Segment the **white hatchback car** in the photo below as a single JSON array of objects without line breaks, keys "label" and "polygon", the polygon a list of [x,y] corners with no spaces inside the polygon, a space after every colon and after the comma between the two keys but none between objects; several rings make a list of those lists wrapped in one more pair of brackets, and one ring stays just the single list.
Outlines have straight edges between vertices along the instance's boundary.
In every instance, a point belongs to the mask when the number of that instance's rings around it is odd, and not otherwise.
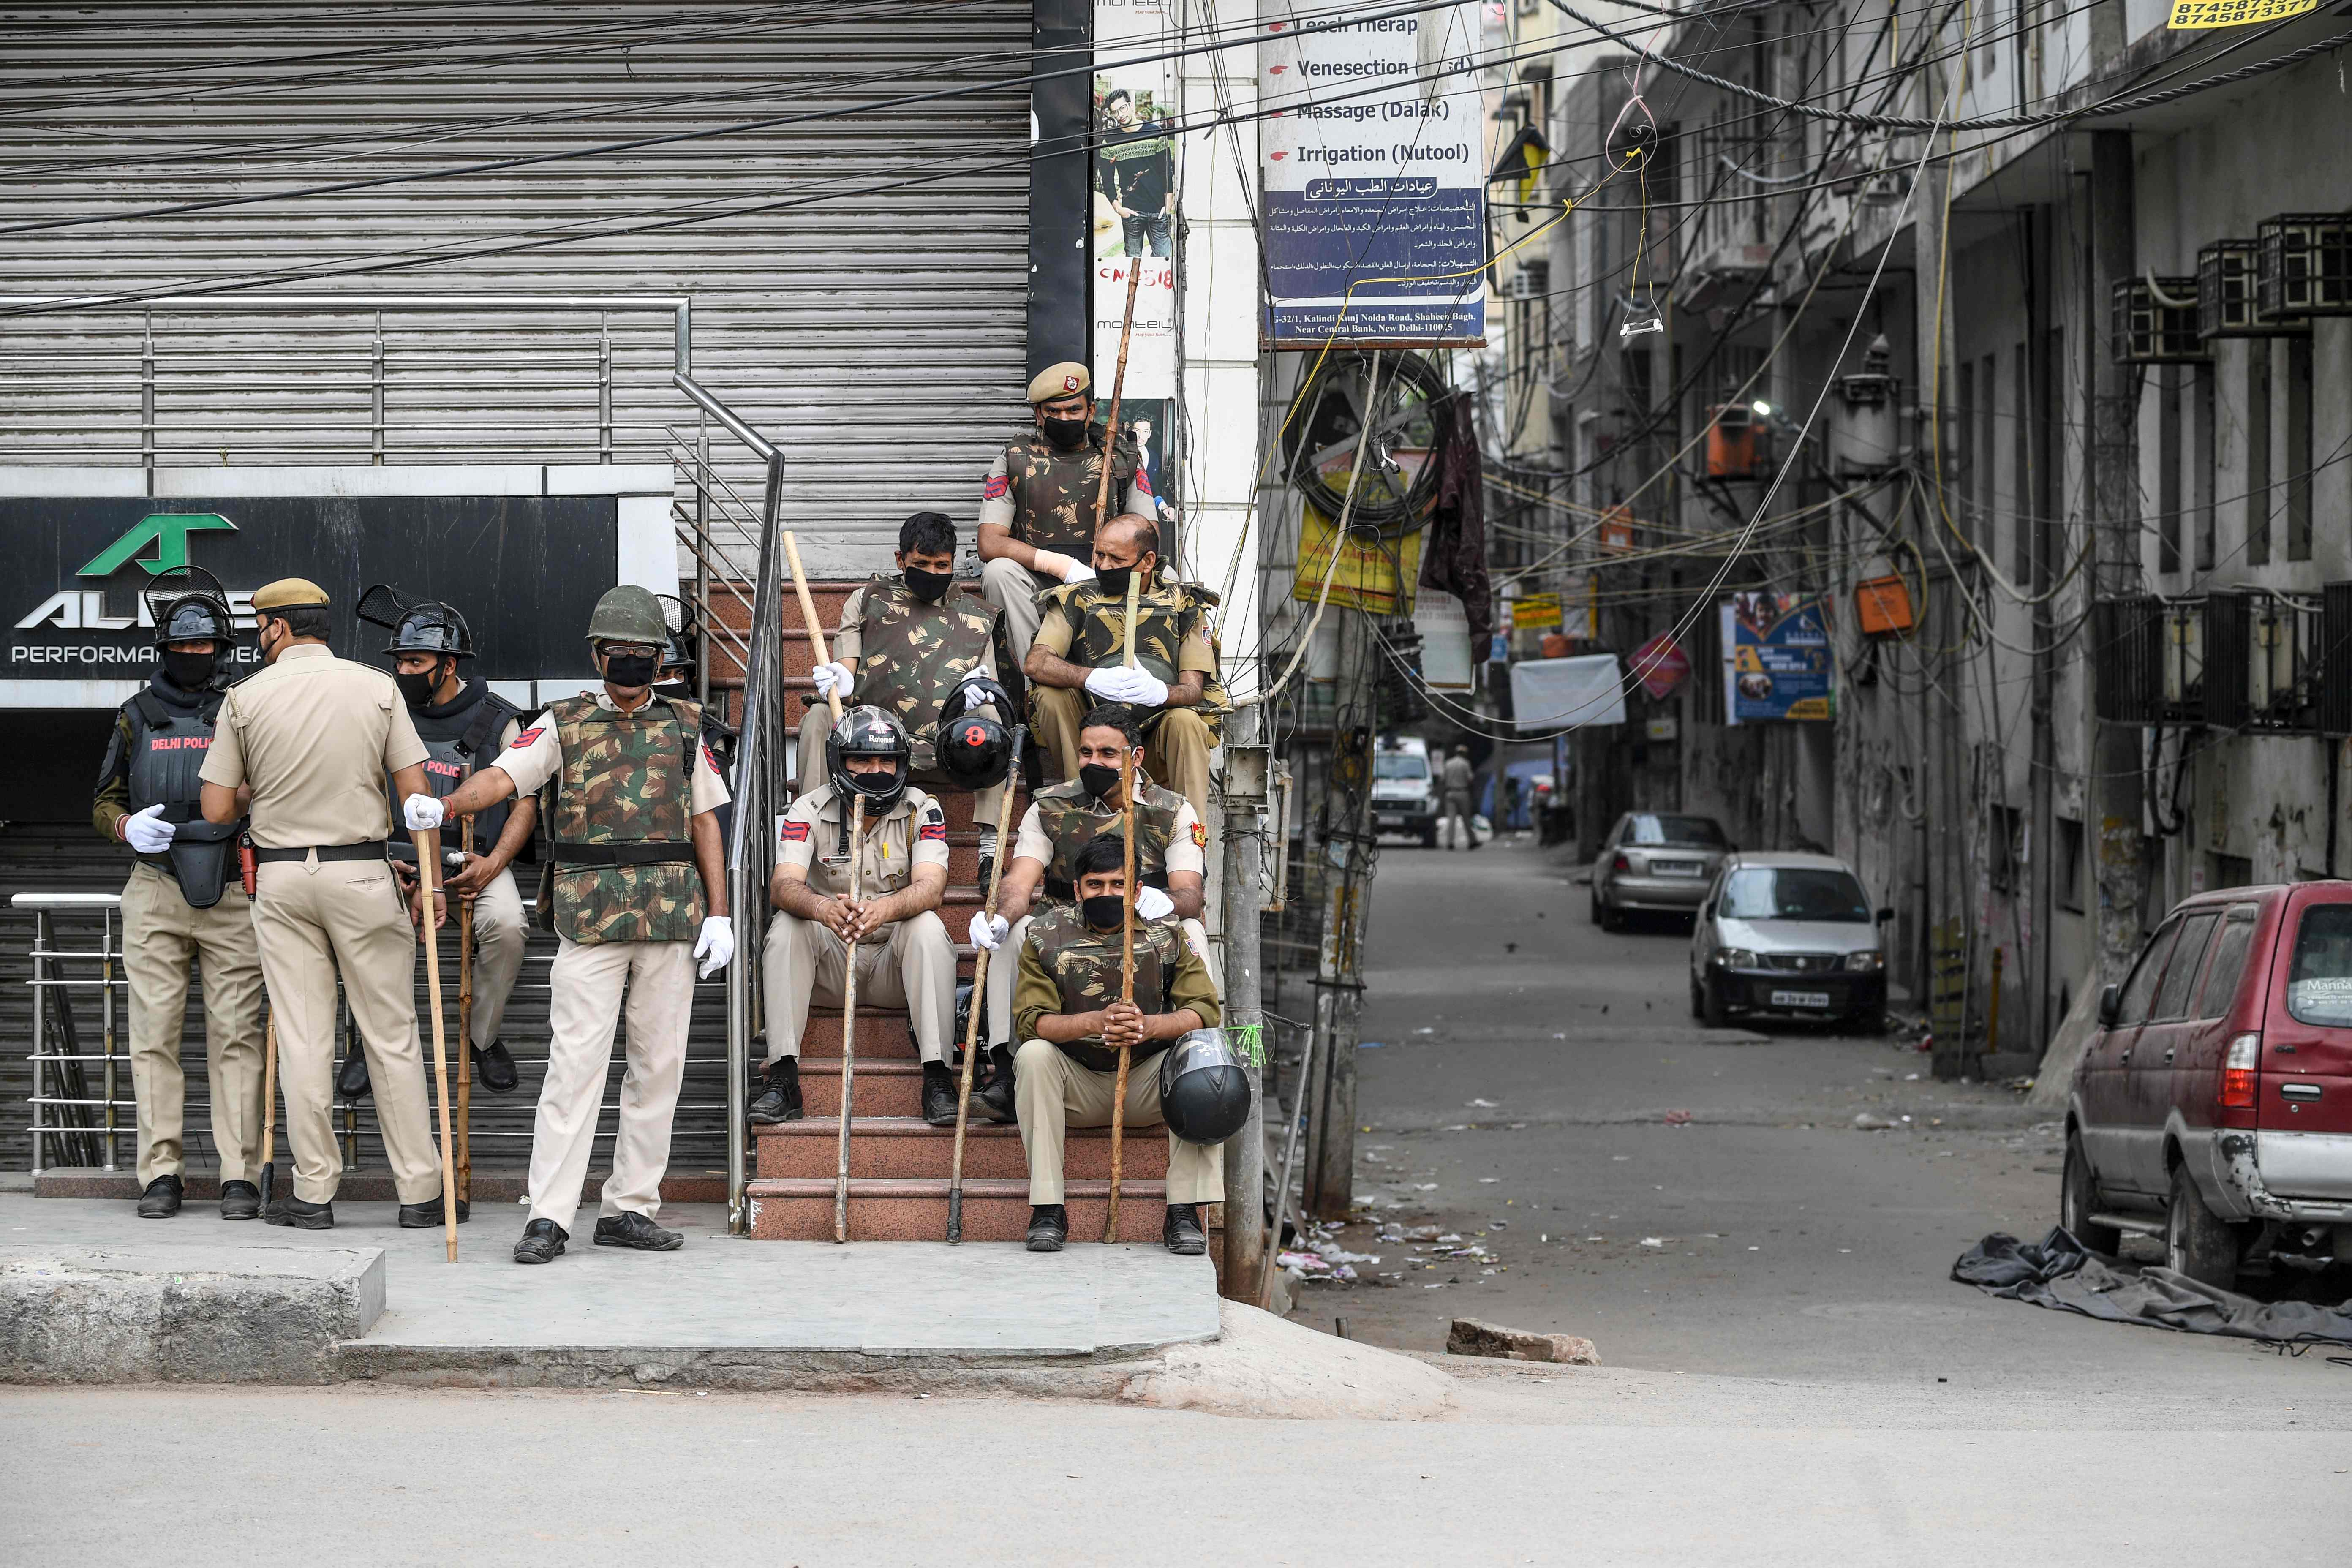
[{"label": "white hatchback car", "polygon": [[1873,910],[1859,880],[1843,860],[1825,855],[1784,852],[1733,854],[1707,894],[1695,922],[1689,968],[1691,1013],[1714,1027],[1740,1014],[1764,1013],[1847,1021],[1863,1033],[1882,1033],[1886,1020],[1885,956],[1879,928],[1894,917],[1892,909]]}]

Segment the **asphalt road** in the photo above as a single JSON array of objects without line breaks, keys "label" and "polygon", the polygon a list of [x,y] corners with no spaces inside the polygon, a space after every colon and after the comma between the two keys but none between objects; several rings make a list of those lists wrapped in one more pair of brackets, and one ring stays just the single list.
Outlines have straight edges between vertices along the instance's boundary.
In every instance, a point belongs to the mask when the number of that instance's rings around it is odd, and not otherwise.
[{"label": "asphalt road", "polygon": [[[1349,1250],[1380,1256],[1357,1287],[1307,1286],[1293,1320],[1328,1330],[1343,1315],[1353,1337],[1408,1350],[1441,1350],[1454,1315],[1591,1337],[1608,1365],[1681,1373],[1868,1382],[1927,1389],[2084,1393],[2129,1388],[2231,1400],[2352,1392],[2352,1373],[2315,1353],[2293,1361],[2245,1343],[2111,1325],[1984,1297],[1947,1279],[1960,1251],[1993,1230],[2037,1238],[2055,1221],[2061,1148],[2055,1123],[2037,1124],[2009,1089],[1934,1083],[1923,1058],[1900,1039],[1846,1037],[1801,1025],[1707,1032],[1688,1016],[1685,931],[1670,924],[1614,935],[1591,925],[1577,867],[1559,855],[1501,842],[1472,854],[1389,847],[1378,862],[1367,958],[1356,1197],[1397,1227],[1434,1225],[1495,1254],[1493,1260],[1429,1258],[1358,1224],[1344,1233]],[[1892,1131],[1856,1130],[1858,1113],[1894,1123]]]}]

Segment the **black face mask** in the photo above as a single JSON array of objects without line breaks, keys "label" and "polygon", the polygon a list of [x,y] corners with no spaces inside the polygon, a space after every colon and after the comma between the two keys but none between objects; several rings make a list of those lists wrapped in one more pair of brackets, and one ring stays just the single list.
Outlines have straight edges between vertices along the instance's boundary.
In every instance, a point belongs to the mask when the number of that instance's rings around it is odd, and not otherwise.
[{"label": "black face mask", "polygon": [[203,689],[210,680],[216,668],[217,655],[211,654],[165,650],[160,658],[165,679],[183,690],[194,691]]},{"label": "black face mask", "polygon": [[936,604],[943,598],[954,580],[951,573],[938,573],[904,568],[901,573],[908,588],[915,597],[925,603]]},{"label": "black face mask", "polygon": [[656,656],[649,654],[622,656],[607,656],[604,679],[609,686],[622,689],[650,688],[656,672]]},{"label": "black face mask", "polygon": [[1079,768],[1079,781],[1089,795],[1097,799],[1108,799],[1119,784],[1120,769],[1096,763],[1084,763]]},{"label": "black face mask", "polygon": [[657,683],[654,688],[656,695],[667,700],[691,700],[693,690],[691,682],[681,679]]},{"label": "black face mask", "polygon": [[1044,433],[1050,443],[1058,449],[1066,451],[1076,450],[1085,443],[1089,422],[1082,418],[1063,418],[1046,417],[1042,423]]},{"label": "black face mask", "polygon": [[433,703],[435,689],[438,683],[437,670],[414,673],[394,672],[394,678],[407,707],[412,710],[420,710]]},{"label": "black face mask", "polygon": [[1102,595],[1123,601],[1127,594],[1129,580],[1135,569],[1130,566],[1096,567],[1096,589]]},{"label": "black face mask", "polygon": [[1083,918],[1088,925],[1099,930],[1117,929],[1124,922],[1126,900],[1122,895],[1102,895],[1084,899],[1080,901]]}]

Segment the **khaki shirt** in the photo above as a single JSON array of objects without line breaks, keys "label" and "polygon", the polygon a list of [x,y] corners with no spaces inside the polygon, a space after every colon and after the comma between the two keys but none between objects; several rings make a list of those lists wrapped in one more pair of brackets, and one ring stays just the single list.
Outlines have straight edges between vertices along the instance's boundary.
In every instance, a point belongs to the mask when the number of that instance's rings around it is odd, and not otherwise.
[{"label": "khaki shirt", "polygon": [[[948,867],[949,847],[943,807],[924,791],[910,785],[890,815],[877,822],[869,816],[866,825],[860,894],[868,900],[906,889],[918,866]],[[808,889],[824,898],[846,898],[850,890],[850,864],[842,848],[845,807],[831,784],[799,795],[784,816],[778,852],[779,862],[804,868]],[[888,941],[887,927],[866,937],[868,943]]]},{"label": "khaki shirt", "polygon": [[338,658],[324,645],[305,643],[289,647],[271,664],[228,690],[200,778],[208,784],[252,789],[251,832],[257,847],[277,849],[338,846],[385,839],[394,825],[385,775],[425,760],[427,752],[393,677],[382,669]]}]

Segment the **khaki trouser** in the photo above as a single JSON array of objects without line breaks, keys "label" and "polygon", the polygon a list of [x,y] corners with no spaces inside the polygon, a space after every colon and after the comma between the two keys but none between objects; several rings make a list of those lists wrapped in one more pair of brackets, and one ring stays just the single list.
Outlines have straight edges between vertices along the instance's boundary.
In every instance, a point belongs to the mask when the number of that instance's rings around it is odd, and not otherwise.
[{"label": "khaki trouser", "polygon": [[[827,777],[824,746],[834,727],[829,707],[821,703],[808,709],[800,722],[796,792],[803,795],[822,785]],[[993,829],[1000,813],[1006,785],[1003,783],[973,793],[975,824],[981,827],[982,850],[992,852],[995,842]],[[962,787],[937,774],[917,777],[912,781],[935,796],[946,791],[962,792]],[[996,705],[992,701],[976,711],[995,712]]]},{"label": "khaki trouser", "polygon": [[[1186,796],[1200,821],[1208,822],[1210,754],[1215,743],[1204,721],[1188,709],[1170,709],[1145,733],[1144,765],[1152,780]],[[1031,689],[1040,745],[1051,752],[1064,780],[1077,778],[1077,748],[1082,717],[1096,702],[1089,693],[1076,689],[1033,685]]]},{"label": "khaki trouser", "polygon": [[440,1192],[438,1150],[433,1140],[414,990],[417,940],[386,861],[308,861],[261,863],[255,921],[277,1032],[289,1137],[294,1154],[296,1194],[308,1203],[331,1202],[340,1183],[341,1162],[331,1119],[338,969],[367,1058],[379,1124],[399,1199],[404,1205],[428,1202]]},{"label": "khaki trouser", "polygon": [[1444,799],[1442,818],[1449,824],[1450,847],[1457,850],[1476,848],[1473,821],[1474,805],[1472,796],[1466,792],[1448,792]]},{"label": "khaki trouser", "polygon": [[192,956],[201,962],[212,1131],[222,1181],[255,1181],[261,1133],[263,1079],[262,971],[250,900],[233,884],[211,909],[193,909],[169,874],[143,863],[134,868],[121,895],[124,964],[130,1008],[130,1062],[137,1106],[139,1183],[184,1173],[184,1077],[180,1059]]},{"label": "khaki trouser", "polygon": [[[482,1048],[499,1040],[504,1015],[523,963],[529,937],[529,921],[510,868],[490,881],[473,902],[471,917],[475,948],[472,1009],[467,1022],[470,1044]],[[452,1063],[452,1071],[470,1070],[465,1064]],[[445,987],[452,984],[451,976],[445,974]]]},{"label": "khaki trouser", "polygon": [[[1049,1041],[1032,1038],[1015,1055],[1015,1108],[1030,1169],[1029,1201],[1034,1207],[1064,1202],[1063,1165],[1066,1128],[1108,1126],[1116,1087],[1116,1072],[1088,1069]],[[1223,1202],[1223,1146],[1188,1143],[1170,1133],[1166,1201],[1173,1205]],[[1132,1057],[1129,1075],[1125,1126],[1149,1127],[1163,1121],[1157,1074],[1163,1048]]]},{"label": "khaki trouser", "polygon": [[[1029,914],[1012,923],[1003,944],[989,956],[985,997],[988,1007],[984,1044],[1009,1043],[1012,1037],[1012,1012],[1021,945],[1035,916]],[[1204,964],[1211,964],[1204,922],[1188,918],[1178,921],[1187,943]]]},{"label": "khaki trouser", "polygon": [[1006,647],[1015,668],[1023,667],[1042,621],[1041,595],[1061,585],[1057,579],[1037,575],[1008,558],[997,558],[982,563],[982,595],[1003,612]]},{"label": "khaki trouser", "polygon": [[620,1089],[611,1173],[604,1184],[600,1214],[607,1217],[629,1211],[656,1216],[685,1060],[695,980],[690,943],[684,942],[631,942],[578,944],[564,937],[551,966],[550,1062],[537,1110],[529,1170],[530,1219],[548,1219],[570,1232],[589,1166],[625,988],[625,1071]]},{"label": "khaki trouser", "polygon": [[[957,955],[945,926],[935,913],[927,911],[891,925],[885,942],[860,944],[857,952],[860,1002],[909,1010],[919,1051],[924,1061],[942,1061],[952,1031]],[[837,1006],[843,1002],[848,944],[822,923],[779,912],[772,918],[765,940],[762,974],[768,1014],[766,1063],[787,1055],[798,1058],[811,1004]]]}]

